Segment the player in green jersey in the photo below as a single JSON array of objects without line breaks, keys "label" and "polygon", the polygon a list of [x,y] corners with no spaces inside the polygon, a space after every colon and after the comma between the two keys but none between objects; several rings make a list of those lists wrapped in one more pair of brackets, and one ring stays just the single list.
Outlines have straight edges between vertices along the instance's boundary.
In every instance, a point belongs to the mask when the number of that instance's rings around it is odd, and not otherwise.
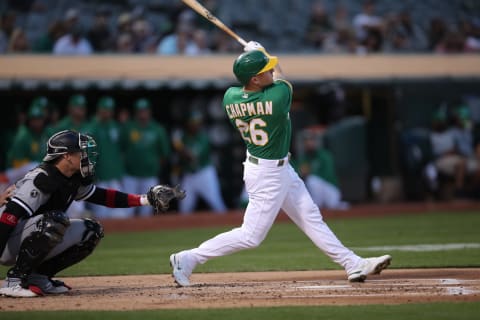
[{"label": "player in green jersey", "polygon": [[[127,122],[124,126],[121,139],[125,158],[126,170],[126,175],[123,180],[124,188],[127,192],[133,193],[137,190],[144,190],[150,186],[158,184],[158,178],[162,169],[166,163],[167,158],[170,153],[170,143],[164,127],[151,117],[151,104],[149,100],[142,98],[135,101],[134,106],[135,115],[133,121]],[[135,208],[130,209],[131,211],[130,215],[134,215],[147,216],[153,214],[153,209],[140,207],[137,213],[133,212]]]},{"label": "player in green jersey", "polygon": [[289,151],[291,136],[291,125],[289,113],[292,100],[292,85],[283,79],[277,68],[278,58],[268,54],[262,46],[255,42],[248,42],[245,52],[234,61],[233,72],[242,85],[229,88],[225,93],[223,103],[226,113],[232,124],[240,133],[247,147],[246,158],[244,164],[244,180],[249,199],[242,226],[221,234],[203,243],[199,247],[172,254],[170,260],[175,281],[181,286],[190,286],[189,278],[195,266],[216,257],[224,256],[238,251],[258,247],[266,237],[281,208],[314,243],[317,247],[345,269],[349,281],[356,282],[364,281],[368,275],[379,273],[389,265],[392,258],[388,255],[372,258],[362,258],[343,245],[325,223],[318,207],[313,201],[304,183],[289,163]]},{"label": "player in green jersey", "polygon": [[[118,123],[114,118],[115,100],[109,96],[103,96],[98,100],[96,117],[92,120],[85,130],[97,141],[99,156],[96,166],[96,176],[98,180],[97,185],[103,188],[119,190],[123,188],[121,182],[125,173],[123,154],[121,153],[120,140],[121,131]],[[124,218],[128,217],[128,210],[120,209],[109,209],[103,206],[95,206],[91,209],[95,214],[97,218]]]}]

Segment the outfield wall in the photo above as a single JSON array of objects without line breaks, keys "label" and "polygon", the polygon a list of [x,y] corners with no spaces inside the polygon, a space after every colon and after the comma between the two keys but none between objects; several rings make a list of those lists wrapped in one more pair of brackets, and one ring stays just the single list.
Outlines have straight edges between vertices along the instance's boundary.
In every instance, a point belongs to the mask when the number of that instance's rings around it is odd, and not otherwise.
[{"label": "outfield wall", "polygon": [[[138,81],[153,80],[233,80],[231,69],[235,55],[214,55],[193,57],[177,56],[142,56],[100,55],[84,57],[58,57],[50,55],[14,55],[0,57],[0,78],[4,87],[9,81],[36,80],[121,80],[134,80]],[[480,76],[480,55],[371,55],[365,56],[343,55],[337,56],[315,55],[280,55],[281,65],[289,79],[300,81],[343,80],[367,80],[388,81],[400,79],[476,78]]]}]

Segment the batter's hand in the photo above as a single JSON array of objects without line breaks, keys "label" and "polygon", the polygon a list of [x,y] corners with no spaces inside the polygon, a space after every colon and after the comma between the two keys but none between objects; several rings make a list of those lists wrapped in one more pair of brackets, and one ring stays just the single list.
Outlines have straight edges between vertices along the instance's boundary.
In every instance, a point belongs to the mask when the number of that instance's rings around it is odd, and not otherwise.
[{"label": "batter's hand", "polygon": [[244,46],[244,51],[246,52],[255,50],[259,50],[265,52],[266,52],[265,48],[258,42],[254,41],[249,41],[245,47]]}]

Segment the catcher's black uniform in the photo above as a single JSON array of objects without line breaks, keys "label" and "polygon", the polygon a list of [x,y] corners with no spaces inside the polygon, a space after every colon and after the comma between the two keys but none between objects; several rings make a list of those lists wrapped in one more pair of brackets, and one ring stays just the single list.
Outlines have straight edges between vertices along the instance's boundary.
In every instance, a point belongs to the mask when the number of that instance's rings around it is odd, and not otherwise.
[{"label": "catcher's black uniform", "polygon": [[[10,279],[20,279],[22,287],[27,288],[38,275],[44,276],[50,279],[58,272],[82,260],[94,250],[99,241],[103,236],[103,228],[97,221],[90,219],[69,219],[65,212],[74,199],[78,201],[84,200],[93,203],[117,208],[137,206],[141,205],[141,195],[128,194],[114,190],[99,188],[92,184],[93,170],[94,165],[80,146],[89,139],[94,142],[90,137],[71,131],[64,131],[51,137],[48,143],[48,152],[43,163],[31,171],[16,183],[16,189],[11,199],[0,211],[0,265],[14,266],[8,271],[6,285]],[[60,154],[82,151],[82,159],[81,170],[70,177],[64,176],[55,165],[55,160]]]},{"label": "catcher's black uniform", "polygon": [[[51,277],[62,269],[80,261],[93,251],[103,234],[102,226],[97,222],[90,219],[69,219],[64,213],[73,200],[82,200],[111,207],[127,207],[140,205],[140,196],[128,194],[117,191],[98,188],[78,173],[69,178],[63,176],[53,164],[44,163],[30,172],[16,184],[16,189],[12,198],[3,209],[0,219],[0,265],[16,265],[9,271],[9,276],[15,276],[24,277],[33,272],[45,274]],[[23,248],[25,252],[27,262],[22,260]],[[24,243],[27,238],[31,248]]]}]

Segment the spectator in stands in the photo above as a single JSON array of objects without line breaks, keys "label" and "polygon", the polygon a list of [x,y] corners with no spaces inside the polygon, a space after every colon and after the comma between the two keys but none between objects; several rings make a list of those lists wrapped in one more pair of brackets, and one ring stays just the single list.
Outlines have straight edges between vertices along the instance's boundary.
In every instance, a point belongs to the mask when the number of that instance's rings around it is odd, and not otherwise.
[{"label": "spectator in stands", "polygon": [[215,30],[213,31],[212,42],[212,50],[216,53],[232,53],[237,52],[240,48],[240,46],[236,40],[235,40],[230,36],[224,32],[220,30]]},{"label": "spectator in stands", "polygon": [[149,21],[141,18],[133,22],[132,27],[132,37],[134,49],[135,52],[144,53],[154,53],[156,49],[157,43],[157,39],[153,33],[153,29]]},{"label": "spectator in stands", "polygon": [[375,15],[375,6],[374,1],[368,0],[364,2],[362,8],[362,12],[354,16],[352,24],[358,41],[363,43],[368,42],[375,38],[383,36],[384,27],[384,23],[383,19],[379,16]]},{"label": "spectator in stands", "polygon": [[325,39],[323,51],[326,53],[337,54],[352,53],[356,53],[357,51],[358,44],[354,34],[350,29],[341,29],[332,33]]},{"label": "spectator in stands", "polygon": [[12,11],[7,11],[1,15],[0,23],[0,29],[6,38],[8,43],[8,40],[12,34],[16,26],[17,15]]},{"label": "spectator in stands", "polygon": [[[97,143],[97,147],[99,155],[96,167],[96,176],[98,180],[97,186],[107,189],[113,189],[117,190],[121,189],[121,181],[125,173],[123,157],[121,153],[120,138],[121,132],[118,124],[114,117],[115,105],[115,100],[109,96],[102,96],[97,103],[96,117],[92,120],[86,130],[94,138]],[[124,218],[128,217],[128,211],[123,209],[111,209],[100,206],[94,206],[91,211],[95,213],[97,218]]]},{"label": "spectator in stands", "polygon": [[314,202],[321,208],[336,209],[343,210],[349,207],[348,203],[341,200],[341,192],[338,186],[338,181],[335,170],[334,160],[332,154],[326,149],[319,145],[316,133],[306,132],[304,139],[304,153],[299,156],[298,161],[298,171],[311,195]]},{"label": "spectator in stands", "polygon": [[188,194],[188,199],[186,198],[179,203],[179,210],[181,214],[190,214],[195,208],[197,204],[197,200],[199,196],[217,213],[222,214],[227,210],[221,194],[220,185],[216,169],[212,164],[210,146],[208,135],[202,129],[203,117],[201,113],[197,111],[192,111],[183,130],[178,130],[174,132],[172,137],[174,149],[178,155],[183,176],[181,184],[185,189]]},{"label": "spectator in stands", "polygon": [[444,39],[448,31],[448,29],[446,23],[442,18],[436,17],[437,18],[432,18],[430,21],[428,32],[428,50],[430,51],[434,51],[442,40],[443,39]]},{"label": "spectator in stands", "polygon": [[357,45],[356,49],[356,53],[360,55],[371,53],[377,53],[381,51],[382,51],[383,41],[383,37],[382,33],[378,30],[370,30],[366,36],[366,38]]},{"label": "spectator in stands", "polygon": [[116,42],[115,51],[118,53],[125,54],[129,54],[134,53],[134,45],[131,34],[127,33],[122,33],[117,37]]},{"label": "spectator in stands", "polygon": [[333,27],[328,15],[323,5],[323,2],[318,0],[313,3],[311,7],[309,21],[307,26],[306,37],[306,41],[309,47],[316,49],[322,49],[325,38],[333,31]]},{"label": "spectator in stands", "polygon": [[352,28],[351,23],[349,16],[348,8],[346,5],[342,4],[338,4],[335,9],[335,10],[331,23],[333,28],[336,33],[340,30],[349,30]]},{"label": "spectator in stands", "polygon": [[91,44],[95,52],[107,52],[113,50],[113,36],[109,24],[110,12],[104,8],[100,8],[95,14],[93,24],[87,33],[87,39]]},{"label": "spectator in stands", "polygon": [[196,48],[196,51],[192,51],[187,54],[194,55],[203,55],[211,53],[211,49],[209,47],[209,36],[206,30],[198,29],[193,32],[192,38],[195,45],[193,48]]},{"label": "spectator in stands", "polygon": [[84,36],[83,27],[76,25],[65,35],[58,39],[54,46],[53,53],[57,55],[88,55],[92,54],[93,50],[90,43]]},{"label": "spectator in stands", "polygon": [[[464,194],[466,167],[466,162],[465,158],[460,152],[456,141],[457,137],[454,131],[449,128],[448,119],[448,111],[444,106],[441,109],[437,110],[434,116],[432,124],[432,130],[430,138],[433,156],[433,167],[429,167],[430,170],[434,169],[437,172],[443,176],[452,178],[454,182],[454,190],[455,194],[460,195]],[[431,180],[438,180],[438,174],[432,172],[428,175]],[[430,181],[430,185],[438,185],[438,181]]]},{"label": "spectator in stands", "polygon": [[417,25],[413,23],[409,12],[405,11],[401,11],[400,13],[393,13],[387,21],[386,30],[386,50],[393,52],[408,52],[424,50],[426,47],[426,40],[422,32]]},{"label": "spectator in stands", "polygon": [[192,25],[188,23],[179,23],[176,27],[176,29],[174,33],[166,36],[161,40],[157,48],[157,53],[163,55],[173,55],[177,54],[184,55],[195,55],[199,50],[192,38],[192,35],[194,30]]},{"label": "spectator in stands", "polygon": [[480,141],[474,141],[473,124],[468,106],[464,105],[460,105],[453,110],[453,127],[452,129],[456,144],[459,154],[465,157],[465,173],[466,177],[465,182],[466,193],[471,195],[475,192],[480,191]]},{"label": "spectator in stands", "polygon": [[0,16],[0,54],[6,52],[8,45],[8,37],[6,33],[3,29],[3,16],[4,15]]},{"label": "spectator in stands", "polygon": [[[139,193],[141,193],[153,186],[158,184],[158,179],[170,153],[170,142],[164,127],[152,118],[150,101],[144,98],[135,101],[134,106],[134,120],[125,125],[122,136],[122,144],[125,157],[126,171],[126,175],[123,180],[125,190],[144,190]],[[135,212],[134,208],[130,209],[130,215],[148,216],[152,214],[152,208],[139,209]]]},{"label": "spectator in stands", "polygon": [[449,31],[445,36],[437,45],[434,50],[435,53],[454,54],[461,53],[465,51],[465,39],[464,35],[459,32],[455,31]]},{"label": "spectator in stands", "polygon": [[63,22],[66,30],[68,31],[66,32],[70,32],[79,25],[79,13],[78,9],[74,8],[69,8],[65,13]]},{"label": "spectator in stands", "polygon": [[464,33],[466,37],[465,44],[465,51],[468,52],[480,52],[480,18],[470,21],[466,21],[463,28],[462,28]]},{"label": "spectator in stands", "polygon": [[130,14],[131,13],[125,12],[121,14],[120,14],[117,19],[117,25],[116,30],[118,35],[125,34],[131,34],[132,30],[132,18]]},{"label": "spectator in stands", "polygon": [[63,22],[58,20],[51,23],[46,33],[41,36],[34,44],[33,49],[34,52],[43,53],[53,53],[53,48],[58,39],[65,35],[66,31],[65,26]]},{"label": "spectator in stands", "polygon": [[30,51],[30,45],[28,41],[27,37],[23,29],[19,28],[15,28],[10,38],[10,39],[7,50],[8,53],[26,53]]}]

